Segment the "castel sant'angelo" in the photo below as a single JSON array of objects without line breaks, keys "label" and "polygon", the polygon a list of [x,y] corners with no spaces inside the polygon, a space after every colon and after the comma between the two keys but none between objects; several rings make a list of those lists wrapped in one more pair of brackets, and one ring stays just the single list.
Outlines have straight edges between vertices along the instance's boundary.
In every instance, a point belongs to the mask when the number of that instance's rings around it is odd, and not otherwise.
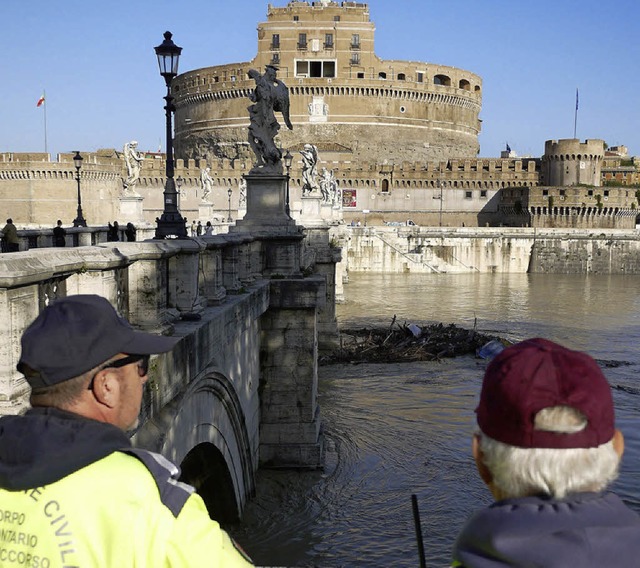
[{"label": "castel sant'angelo", "polygon": [[[363,219],[371,225],[412,220],[419,225],[464,226],[613,227],[629,228],[635,226],[640,194],[634,186],[640,181],[637,159],[627,156],[625,147],[608,148],[603,140],[547,140],[543,157],[519,157],[509,150],[494,158],[479,157],[480,117],[483,91],[482,78],[471,71],[435,63],[379,59],[374,50],[375,25],[370,19],[369,4],[355,2],[291,1],[281,8],[268,4],[266,21],[257,25],[257,55],[250,61],[196,69],[178,75],[171,84],[175,102],[175,175],[180,191],[180,210],[188,220],[223,222],[244,215],[244,176],[252,168],[254,156],[248,141],[250,95],[256,87],[249,70],[263,73],[268,66],[277,67],[277,77],[288,86],[292,131],[282,125],[275,143],[295,156],[290,171],[292,216],[302,213],[302,151],[308,144],[318,149],[317,175],[329,175],[338,189],[340,216],[346,223]],[[153,223],[163,210],[164,154],[146,152],[134,192],[123,191],[127,175],[123,154],[118,148],[83,153],[83,207],[89,224],[105,224],[110,220]],[[73,155],[64,153],[53,163],[47,154],[6,153],[0,154],[0,200],[18,226],[51,226],[52,203],[66,224],[76,215]],[[203,182],[205,170],[209,178],[207,189]]]},{"label": "castel sant'angelo", "polygon": [[267,21],[258,25],[258,53],[252,61],[194,70],[177,77],[173,85],[177,108],[175,142],[178,155],[185,158],[251,159],[246,130],[248,94],[254,85],[246,71],[272,65],[278,68],[278,76],[289,88],[293,130],[282,129],[279,136],[283,148],[301,150],[305,142],[314,144],[323,158],[343,161],[388,163],[441,161],[456,158],[474,158],[478,155],[482,90],[482,79],[472,72],[452,67],[415,61],[381,60],[374,52],[374,24],[370,21],[368,4],[353,2],[293,2],[284,7],[267,6]]}]

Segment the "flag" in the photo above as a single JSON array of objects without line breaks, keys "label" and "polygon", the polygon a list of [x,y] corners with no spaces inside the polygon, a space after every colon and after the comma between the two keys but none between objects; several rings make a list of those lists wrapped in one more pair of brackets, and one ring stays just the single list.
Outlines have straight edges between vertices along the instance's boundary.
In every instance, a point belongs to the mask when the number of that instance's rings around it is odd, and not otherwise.
[{"label": "flag", "polygon": [[38,100],[36,106],[38,107],[42,106],[45,102],[45,97],[44,92]]},{"label": "flag", "polygon": [[576,88],[576,111],[578,110],[579,102],[578,88],[577,90]]},{"label": "flag", "polygon": [[511,151],[511,149],[508,143],[506,143],[506,150],[509,154]]}]

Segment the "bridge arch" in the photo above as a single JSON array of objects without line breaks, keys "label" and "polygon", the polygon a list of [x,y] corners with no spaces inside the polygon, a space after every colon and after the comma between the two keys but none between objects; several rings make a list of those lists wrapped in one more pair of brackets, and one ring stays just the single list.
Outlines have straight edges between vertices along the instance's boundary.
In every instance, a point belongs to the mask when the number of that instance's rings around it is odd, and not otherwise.
[{"label": "bridge arch", "polygon": [[180,466],[182,471],[181,480],[194,486],[204,501],[211,516],[222,523],[236,521],[240,516],[247,500],[255,491],[254,446],[248,432],[245,414],[233,384],[224,374],[214,367],[207,367],[198,378],[190,383],[182,394],[177,396],[143,426],[136,436],[136,444],[161,453]]}]

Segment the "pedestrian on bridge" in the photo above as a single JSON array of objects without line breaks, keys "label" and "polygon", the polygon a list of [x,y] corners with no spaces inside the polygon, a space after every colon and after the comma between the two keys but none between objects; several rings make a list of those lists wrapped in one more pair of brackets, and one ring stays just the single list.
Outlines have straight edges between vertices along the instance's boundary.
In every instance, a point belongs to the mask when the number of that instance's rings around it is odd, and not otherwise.
[{"label": "pedestrian on bridge", "polygon": [[94,295],[75,295],[52,302],[39,315],[22,335],[22,350],[18,366],[31,387],[31,408],[24,415],[0,417],[0,530],[0,565],[45,566],[122,567],[126,566],[171,567],[248,567],[250,563],[216,522],[210,519],[202,499],[187,485],[178,481],[179,469],[161,455],[132,447],[127,431],[136,428],[151,354],[170,352],[179,339],[135,331],[104,298]]}]

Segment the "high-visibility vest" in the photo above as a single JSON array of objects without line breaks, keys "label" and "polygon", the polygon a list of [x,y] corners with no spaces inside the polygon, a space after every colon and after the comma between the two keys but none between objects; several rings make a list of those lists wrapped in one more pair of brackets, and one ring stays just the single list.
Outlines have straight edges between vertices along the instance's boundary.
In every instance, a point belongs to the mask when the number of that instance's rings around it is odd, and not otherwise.
[{"label": "high-visibility vest", "polygon": [[159,455],[141,450],[132,449],[116,452],[73,473],[50,485],[17,491],[0,490],[0,567],[49,568],[205,567],[243,568],[252,565],[237,549],[230,538],[217,522],[210,519],[203,501],[190,487],[175,480],[176,467]]}]

